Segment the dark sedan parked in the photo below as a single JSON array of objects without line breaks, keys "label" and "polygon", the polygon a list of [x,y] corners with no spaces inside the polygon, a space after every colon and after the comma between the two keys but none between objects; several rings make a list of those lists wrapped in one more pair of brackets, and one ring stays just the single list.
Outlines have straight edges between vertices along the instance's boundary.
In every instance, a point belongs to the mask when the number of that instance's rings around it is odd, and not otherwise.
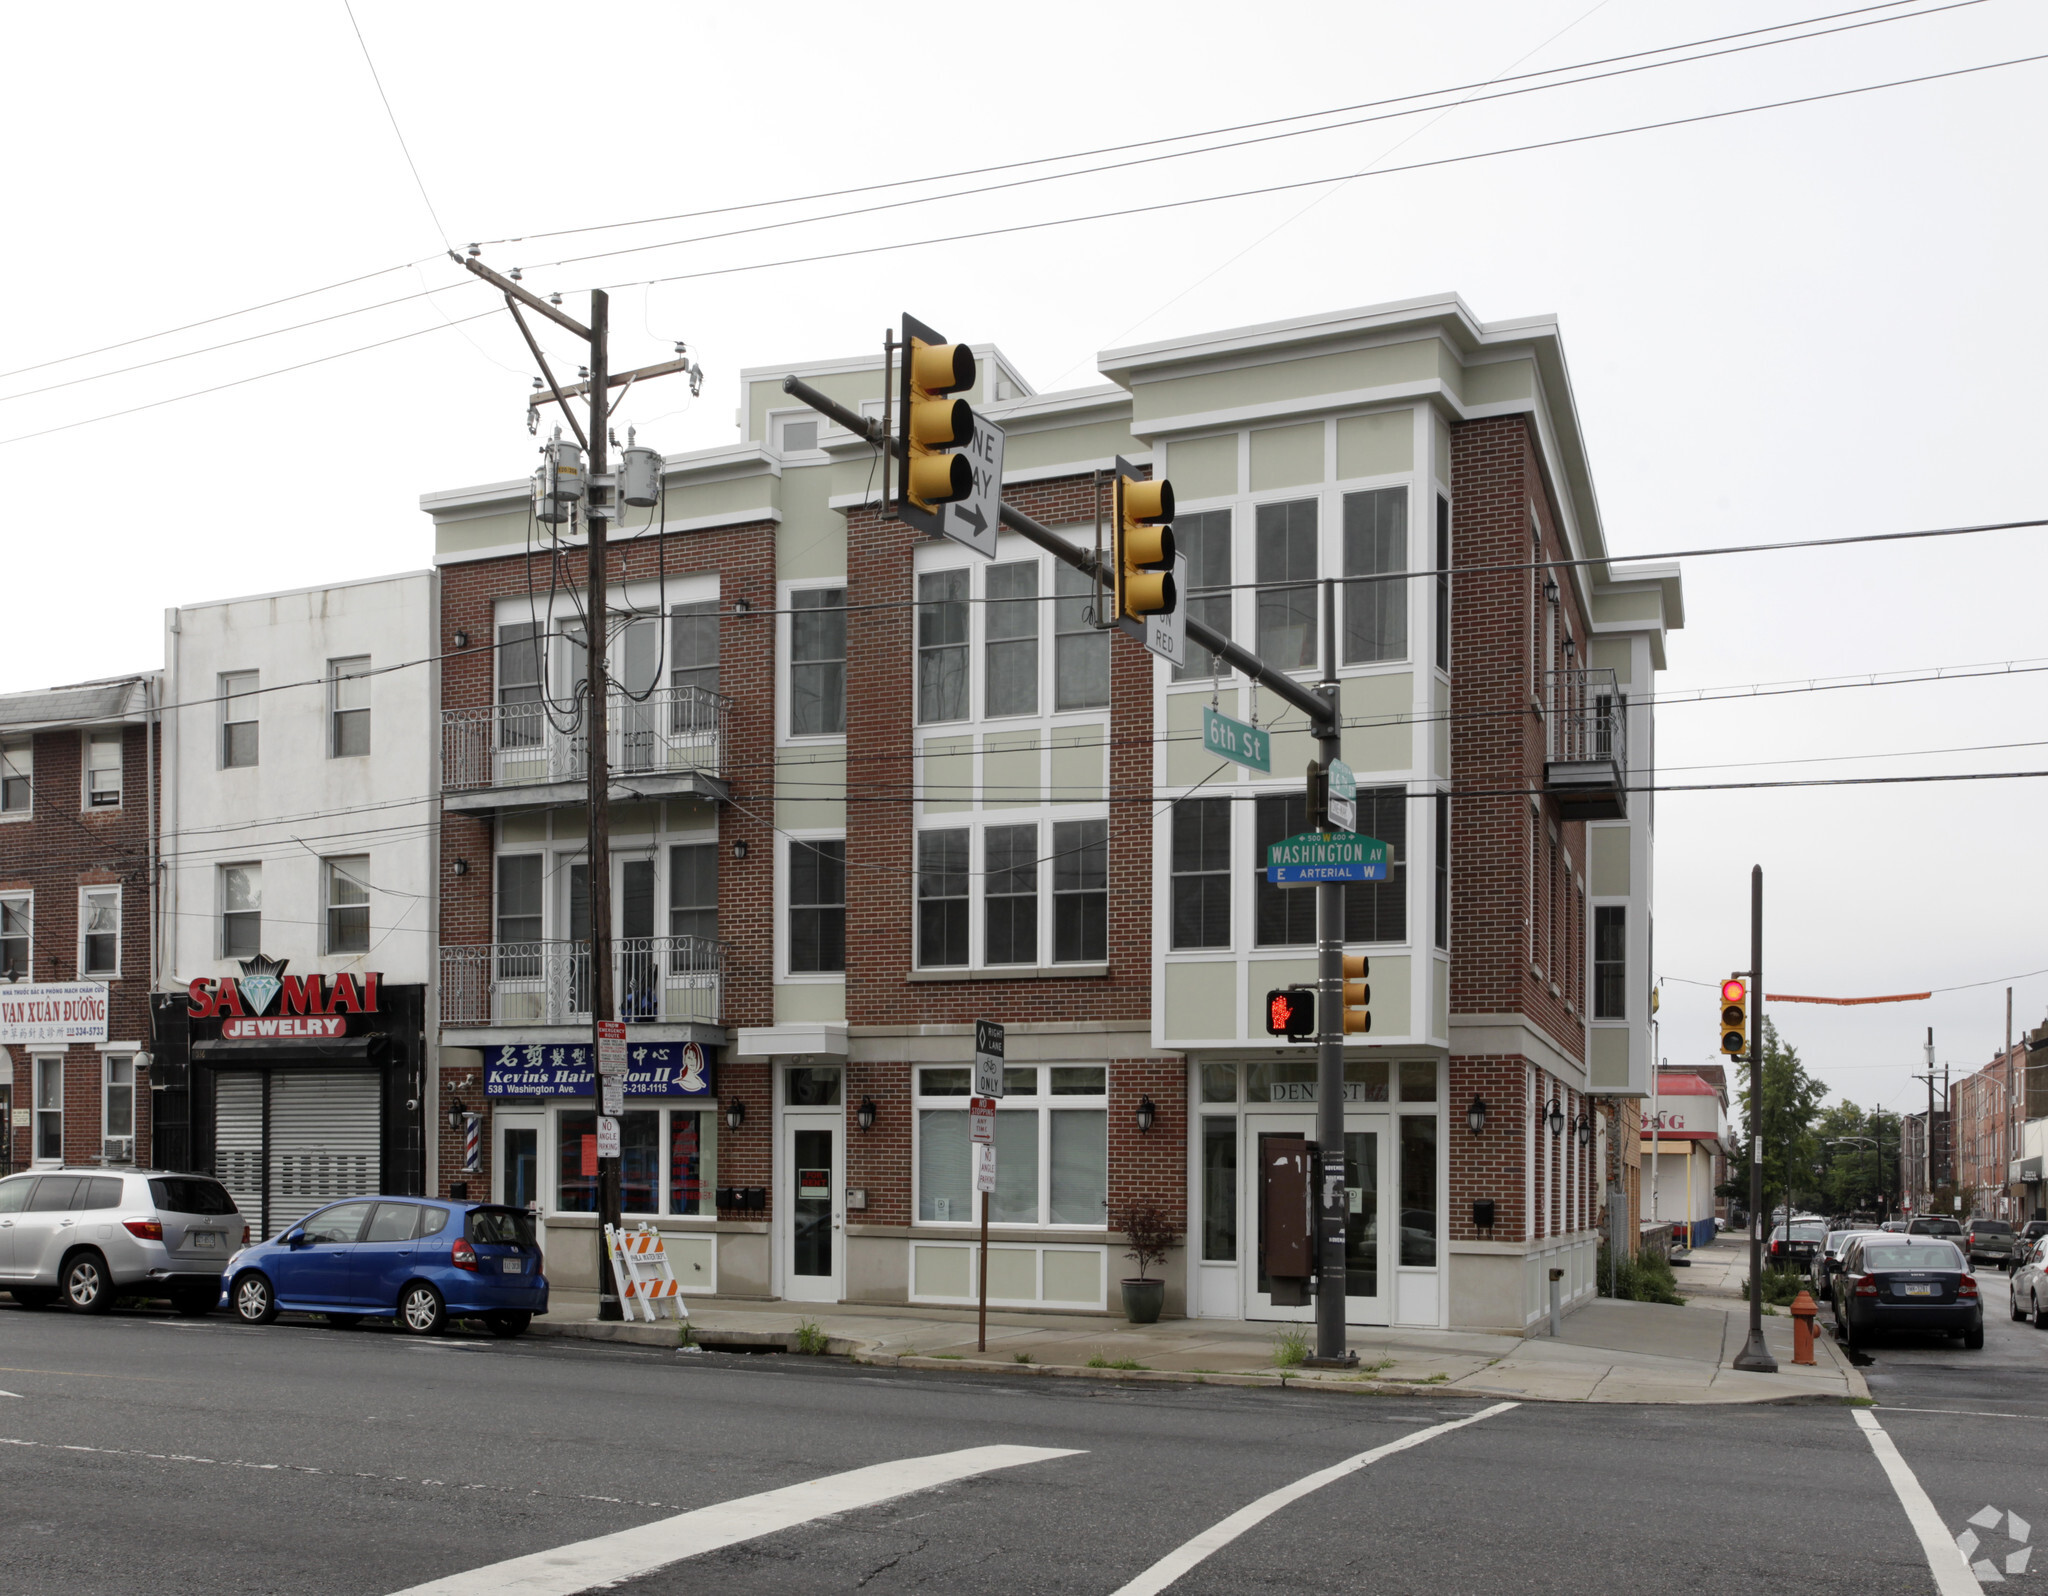
[{"label": "dark sedan parked", "polygon": [[1903,1330],[1961,1335],[1965,1348],[1982,1349],[1984,1337],[1982,1300],[1960,1250],[1949,1240],[1923,1237],[1875,1236],[1852,1241],[1833,1277],[1831,1297],[1836,1328],[1851,1349],[1861,1349],[1873,1332]]},{"label": "dark sedan parked", "polygon": [[1805,1273],[1825,1244],[1828,1231],[1827,1222],[1820,1220],[1795,1220],[1788,1224],[1779,1224],[1771,1233],[1766,1250],[1765,1263],[1768,1268]]}]

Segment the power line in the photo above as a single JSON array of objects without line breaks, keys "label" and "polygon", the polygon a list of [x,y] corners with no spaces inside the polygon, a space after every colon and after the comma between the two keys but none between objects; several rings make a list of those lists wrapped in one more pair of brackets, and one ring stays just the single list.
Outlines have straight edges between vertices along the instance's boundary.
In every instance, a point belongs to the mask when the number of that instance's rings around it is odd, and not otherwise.
[{"label": "power line", "polygon": [[[961,179],[1160,146],[1361,111],[1545,77],[1711,45],[1886,10],[1894,10],[1906,0],[1889,0],[1888,4],[1861,7],[1788,22],[1509,76],[1502,76],[1369,101],[1154,138],[945,172],[698,210],[513,235],[484,241],[488,245],[527,242],[709,217],[852,196],[923,184]],[[1877,23],[1906,20],[1955,7],[1941,6],[1928,10],[1877,19]],[[1799,37],[1821,37],[1837,29]],[[1436,108],[1424,106],[1409,115]],[[1769,43],[1801,42],[1796,38]],[[1208,150],[1183,152],[1200,155]],[[1306,129],[1310,133],[1327,129]]]},{"label": "power line", "polygon": [[452,252],[453,246],[433,204],[405,139],[353,10],[351,0],[343,0],[345,9],[395,136],[410,170],[423,202],[445,246]]}]

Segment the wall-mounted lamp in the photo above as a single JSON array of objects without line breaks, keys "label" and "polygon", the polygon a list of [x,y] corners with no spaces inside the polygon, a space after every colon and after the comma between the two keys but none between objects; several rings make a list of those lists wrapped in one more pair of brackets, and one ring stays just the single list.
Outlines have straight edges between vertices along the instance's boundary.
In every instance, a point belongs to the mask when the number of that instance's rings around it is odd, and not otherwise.
[{"label": "wall-mounted lamp", "polygon": [[1140,1133],[1148,1133],[1153,1125],[1157,1110],[1149,1095],[1141,1096],[1141,1100],[1136,1110],[1136,1121]]},{"label": "wall-mounted lamp", "polygon": [[751,605],[749,600],[743,596],[735,598],[733,604],[734,613],[743,615],[751,612]]},{"label": "wall-mounted lamp", "polygon": [[1559,1100],[1554,1097],[1549,1109],[1546,1122],[1549,1130],[1553,1137],[1561,1136],[1565,1127],[1566,1119]]},{"label": "wall-mounted lamp", "polygon": [[467,1109],[458,1094],[451,1097],[447,1114],[447,1122],[451,1129],[460,1130],[464,1128]]},{"label": "wall-mounted lamp", "polygon": [[469,634],[464,630],[459,629],[453,633],[454,647],[458,650],[465,650],[469,645]]},{"label": "wall-mounted lamp", "polygon": [[1560,598],[1560,589],[1554,578],[1546,574],[1543,585],[1543,590],[1546,601],[1552,605],[1556,605]]},{"label": "wall-mounted lamp", "polygon": [[1576,649],[1575,640],[1568,636],[1563,640],[1563,651],[1565,659],[1568,663],[1575,657]]},{"label": "wall-mounted lamp", "polygon": [[1470,1133],[1476,1136],[1483,1132],[1488,1112],[1488,1106],[1483,1099],[1476,1095],[1468,1108],[1467,1120]]},{"label": "wall-mounted lamp", "polygon": [[728,1129],[736,1132],[742,1127],[745,1117],[745,1106],[742,1100],[735,1098],[728,1102],[725,1109],[725,1118]]},{"label": "wall-mounted lamp", "polygon": [[451,873],[458,877],[466,875],[470,869],[468,863],[465,859],[457,858],[451,863]]},{"label": "wall-mounted lamp", "polygon": [[1588,1146],[1592,1140],[1594,1129],[1591,1117],[1583,1111],[1577,1121],[1575,1131],[1576,1138],[1580,1146]]},{"label": "wall-mounted lamp", "polygon": [[748,844],[745,838],[733,840],[731,851],[733,858],[737,860],[744,860],[748,855]]},{"label": "wall-mounted lamp", "polygon": [[871,1096],[864,1096],[857,1111],[857,1122],[863,1133],[871,1130],[875,1121],[877,1109]]}]

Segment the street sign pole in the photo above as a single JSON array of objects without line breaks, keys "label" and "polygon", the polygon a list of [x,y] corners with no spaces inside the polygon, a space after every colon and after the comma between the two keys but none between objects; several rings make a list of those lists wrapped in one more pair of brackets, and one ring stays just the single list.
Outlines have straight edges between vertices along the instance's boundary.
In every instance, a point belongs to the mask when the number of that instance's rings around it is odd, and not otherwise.
[{"label": "street sign pole", "polygon": [[[1317,881],[1318,999],[1317,1141],[1320,1147],[1320,1180],[1316,1208],[1318,1275],[1315,1366],[1352,1366],[1357,1357],[1346,1349],[1346,1233],[1342,974],[1343,966],[1343,883],[1337,880]],[[1318,753],[1325,772],[1340,762],[1341,722],[1339,714],[1334,581],[1322,582],[1323,682],[1324,712],[1319,725]],[[1310,816],[1311,827],[1327,828],[1327,816]]]},{"label": "street sign pole", "polygon": [[[1750,1089],[1748,1134],[1750,1151],[1750,1281],[1747,1339],[1743,1350],[1732,1361],[1737,1370],[1773,1373],[1779,1368],[1764,1339],[1761,1322],[1762,1302],[1762,1238],[1760,1210],[1763,1201],[1759,1125],[1763,1100],[1763,1025],[1764,995],[1762,939],[1763,878],[1760,864],[1752,870],[1752,956],[1748,975],[1751,996]],[[1789,1228],[1791,1209],[1788,1182],[1787,1219]]]},{"label": "street sign pole", "polygon": [[[1006,1029],[1002,1023],[976,1019],[974,1043],[973,1096],[970,1101],[971,1146],[974,1150],[976,1185],[980,1201],[980,1235],[978,1301],[978,1351],[986,1352],[986,1322],[988,1283],[988,1245],[989,1211],[993,1193],[996,1152],[993,1137],[996,1105],[1005,1090]],[[984,1113],[987,1140],[982,1139]]]}]

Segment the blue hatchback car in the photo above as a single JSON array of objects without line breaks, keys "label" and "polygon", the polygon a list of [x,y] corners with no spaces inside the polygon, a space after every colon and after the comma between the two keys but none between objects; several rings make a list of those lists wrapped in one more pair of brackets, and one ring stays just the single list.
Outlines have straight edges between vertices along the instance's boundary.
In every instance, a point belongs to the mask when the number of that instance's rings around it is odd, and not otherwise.
[{"label": "blue hatchback car", "polygon": [[352,1199],[317,1210],[273,1239],[241,1250],[229,1261],[222,1280],[233,1312],[247,1324],[269,1324],[281,1310],[320,1312],[336,1325],[349,1325],[368,1317],[393,1317],[403,1331],[434,1335],[452,1318],[479,1318],[499,1337],[519,1336],[535,1314],[547,1313],[548,1290],[531,1215],[522,1209],[482,1203],[382,1196]]}]

